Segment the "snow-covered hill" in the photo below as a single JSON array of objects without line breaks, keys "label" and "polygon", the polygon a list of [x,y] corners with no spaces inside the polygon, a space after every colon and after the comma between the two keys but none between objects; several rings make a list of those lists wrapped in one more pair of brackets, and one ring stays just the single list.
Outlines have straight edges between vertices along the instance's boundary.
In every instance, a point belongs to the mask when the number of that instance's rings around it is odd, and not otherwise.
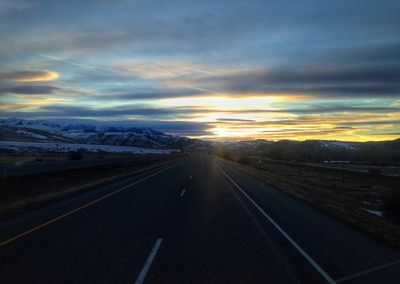
[{"label": "snow-covered hill", "polygon": [[190,148],[194,141],[188,138],[169,135],[149,128],[139,128],[127,126],[122,126],[88,123],[63,123],[46,120],[28,120],[22,119],[11,118],[7,119],[0,119],[0,140],[8,141],[55,142],[105,145],[137,147],[155,149],[177,149]]},{"label": "snow-covered hill", "polygon": [[301,144],[323,149],[345,149],[352,150],[358,147],[359,143],[355,142],[347,142],[328,140],[313,140],[299,141],[289,140],[275,141],[277,142],[260,139],[255,140],[244,141],[230,142],[212,142],[215,147],[221,146],[231,150],[256,150],[262,148],[268,147],[270,145],[280,144],[291,145],[299,145]]},{"label": "snow-covered hill", "polygon": [[38,150],[42,151],[57,152],[85,151],[90,152],[102,152],[119,153],[142,154],[169,154],[178,150],[170,150],[152,149],[136,147],[120,146],[104,145],[84,144],[80,144],[48,142],[29,142],[7,141],[0,141],[0,149],[11,150],[11,151],[20,152],[33,151]]}]

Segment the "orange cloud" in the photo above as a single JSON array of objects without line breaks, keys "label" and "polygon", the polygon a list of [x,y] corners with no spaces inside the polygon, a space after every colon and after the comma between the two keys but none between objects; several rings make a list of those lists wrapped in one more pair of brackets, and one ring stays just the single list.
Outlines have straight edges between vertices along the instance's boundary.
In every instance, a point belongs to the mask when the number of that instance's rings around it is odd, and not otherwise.
[{"label": "orange cloud", "polygon": [[60,77],[58,73],[53,71],[44,70],[42,71],[19,71],[6,74],[0,77],[4,77],[15,82],[19,82],[23,83],[30,82],[36,82],[51,81],[56,80]]}]

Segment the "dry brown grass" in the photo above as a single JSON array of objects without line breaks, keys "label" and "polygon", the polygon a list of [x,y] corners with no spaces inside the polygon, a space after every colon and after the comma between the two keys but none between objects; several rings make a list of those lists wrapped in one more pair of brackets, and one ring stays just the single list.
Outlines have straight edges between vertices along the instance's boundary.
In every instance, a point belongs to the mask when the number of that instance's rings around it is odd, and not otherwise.
[{"label": "dry brown grass", "polygon": [[58,200],[79,192],[93,188],[95,186],[100,186],[105,183],[146,170],[177,158],[173,157],[164,158],[157,160],[151,159],[129,164],[105,165],[81,169],[66,170],[21,176],[8,177],[1,181],[0,194],[0,217],[5,217],[34,208],[41,206],[50,201]]},{"label": "dry brown grass", "polygon": [[385,202],[391,195],[399,196],[400,192],[400,179],[391,177],[361,173],[351,172],[344,172],[340,170],[336,170],[303,166],[294,164],[269,161],[260,162],[255,160],[249,166],[232,161],[226,161],[237,168],[254,176],[269,184],[273,185],[283,191],[290,193],[343,220],[354,227],[362,230],[371,234],[377,238],[395,246],[400,247],[400,224],[387,212],[381,217],[372,214],[365,210],[385,211]]}]

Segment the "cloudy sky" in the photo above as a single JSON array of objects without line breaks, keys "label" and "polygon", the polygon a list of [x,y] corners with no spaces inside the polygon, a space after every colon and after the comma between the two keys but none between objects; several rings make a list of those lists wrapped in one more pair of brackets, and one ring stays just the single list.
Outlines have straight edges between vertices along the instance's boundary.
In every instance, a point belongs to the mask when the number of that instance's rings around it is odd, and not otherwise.
[{"label": "cloudy sky", "polygon": [[94,120],[116,123],[129,122],[136,126],[148,126],[168,133],[208,139],[328,139],[361,141],[394,139],[400,136],[400,1],[348,1],[239,1],[225,0],[182,1],[108,0],[88,1],[0,0],[0,117],[15,117],[31,119]]}]

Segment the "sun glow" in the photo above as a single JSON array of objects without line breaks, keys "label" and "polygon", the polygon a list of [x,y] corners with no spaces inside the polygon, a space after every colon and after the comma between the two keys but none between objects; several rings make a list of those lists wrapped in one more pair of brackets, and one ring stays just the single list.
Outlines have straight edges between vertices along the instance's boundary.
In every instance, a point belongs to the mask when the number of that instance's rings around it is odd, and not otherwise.
[{"label": "sun glow", "polygon": [[21,83],[36,82],[40,82],[57,80],[59,78],[59,74],[55,72],[51,71],[42,71],[44,72],[39,72],[36,74],[29,74],[29,72],[27,72],[27,74],[22,73],[21,75],[15,76],[15,77],[11,79],[15,82]]}]

